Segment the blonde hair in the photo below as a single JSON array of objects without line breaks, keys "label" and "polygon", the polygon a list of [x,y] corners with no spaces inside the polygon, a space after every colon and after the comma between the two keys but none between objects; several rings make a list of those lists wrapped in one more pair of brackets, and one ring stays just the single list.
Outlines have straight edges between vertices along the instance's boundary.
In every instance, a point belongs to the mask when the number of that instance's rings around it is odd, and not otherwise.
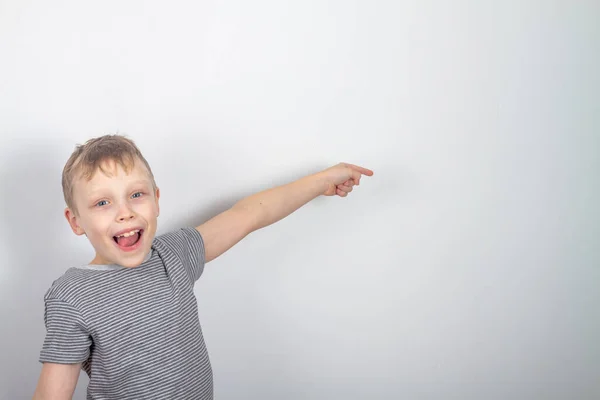
[{"label": "blonde hair", "polygon": [[62,175],[62,185],[64,198],[67,206],[77,213],[73,197],[73,189],[75,180],[80,177],[84,177],[89,181],[94,175],[99,170],[108,176],[109,172],[102,165],[107,161],[111,160],[119,164],[128,174],[137,159],[143,163],[147,170],[153,186],[156,191],[156,184],[153,174],[149,165],[134,142],[130,139],[118,134],[113,134],[90,139],[82,145],[77,145],[64,167]]}]

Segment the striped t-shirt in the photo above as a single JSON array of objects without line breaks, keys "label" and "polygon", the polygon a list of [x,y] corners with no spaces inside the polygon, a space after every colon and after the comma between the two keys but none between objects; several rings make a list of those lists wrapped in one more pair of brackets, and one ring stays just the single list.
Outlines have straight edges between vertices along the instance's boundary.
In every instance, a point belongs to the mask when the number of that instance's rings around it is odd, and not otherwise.
[{"label": "striped t-shirt", "polygon": [[184,228],[154,238],[150,252],[142,264],[134,268],[127,268],[116,265],[93,265],[68,269],[62,277],[55,281],[45,296],[45,323],[47,332],[39,362],[63,363],[82,363],[82,368],[90,377],[86,399],[213,399],[213,376],[199,321],[193,287],[196,280],[201,276],[204,266],[204,245],[200,233],[194,228]]}]

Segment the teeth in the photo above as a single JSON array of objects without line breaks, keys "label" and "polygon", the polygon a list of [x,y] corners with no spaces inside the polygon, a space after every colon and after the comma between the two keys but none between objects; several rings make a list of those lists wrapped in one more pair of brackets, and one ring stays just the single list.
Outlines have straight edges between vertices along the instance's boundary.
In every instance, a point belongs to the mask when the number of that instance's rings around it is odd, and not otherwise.
[{"label": "teeth", "polygon": [[115,236],[118,237],[122,237],[120,236],[127,237],[134,235],[134,234],[139,232],[139,230],[132,230],[134,231],[127,232],[120,235]]}]

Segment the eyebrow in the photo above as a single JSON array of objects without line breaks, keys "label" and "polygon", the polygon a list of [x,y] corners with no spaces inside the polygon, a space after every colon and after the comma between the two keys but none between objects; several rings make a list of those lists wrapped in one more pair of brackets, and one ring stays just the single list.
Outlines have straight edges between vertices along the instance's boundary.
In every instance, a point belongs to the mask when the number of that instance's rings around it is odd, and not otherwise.
[{"label": "eyebrow", "polygon": [[[98,195],[105,190],[106,190],[106,187],[100,187],[98,188],[94,188],[87,192],[87,195],[92,196]],[[149,180],[143,179],[145,180],[139,180],[131,182],[129,186],[136,186],[141,184],[149,186],[151,186],[151,184]]]}]

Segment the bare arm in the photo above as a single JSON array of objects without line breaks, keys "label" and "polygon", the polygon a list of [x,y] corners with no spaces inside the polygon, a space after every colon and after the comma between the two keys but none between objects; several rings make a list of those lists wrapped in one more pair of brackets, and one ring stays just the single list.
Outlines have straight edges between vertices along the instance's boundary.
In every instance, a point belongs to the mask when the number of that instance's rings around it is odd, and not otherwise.
[{"label": "bare arm", "polygon": [[274,223],[286,217],[307,203],[321,195],[346,197],[352,190],[354,185],[358,185],[362,174],[369,176],[373,175],[373,171],[351,164],[342,163],[318,173],[306,176],[293,182],[260,192],[240,200],[231,208],[196,228],[202,235],[205,247],[205,262],[209,262],[229,249],[250,233]]},{"label": "bare arm", "polygon": [[205,261],[206,263],[216,258],[240,241],[252,231],[252,216],[247,212],[234,206],[228,210],[224,211],[196,228],[201,235],[204,243],[205,251]]},{"label": "bare arm", "polygon": [[36,390],[32,400],[71,400],[77,383],[81,368],[81,364],[66,364],[44,363],[42,369]]}]

